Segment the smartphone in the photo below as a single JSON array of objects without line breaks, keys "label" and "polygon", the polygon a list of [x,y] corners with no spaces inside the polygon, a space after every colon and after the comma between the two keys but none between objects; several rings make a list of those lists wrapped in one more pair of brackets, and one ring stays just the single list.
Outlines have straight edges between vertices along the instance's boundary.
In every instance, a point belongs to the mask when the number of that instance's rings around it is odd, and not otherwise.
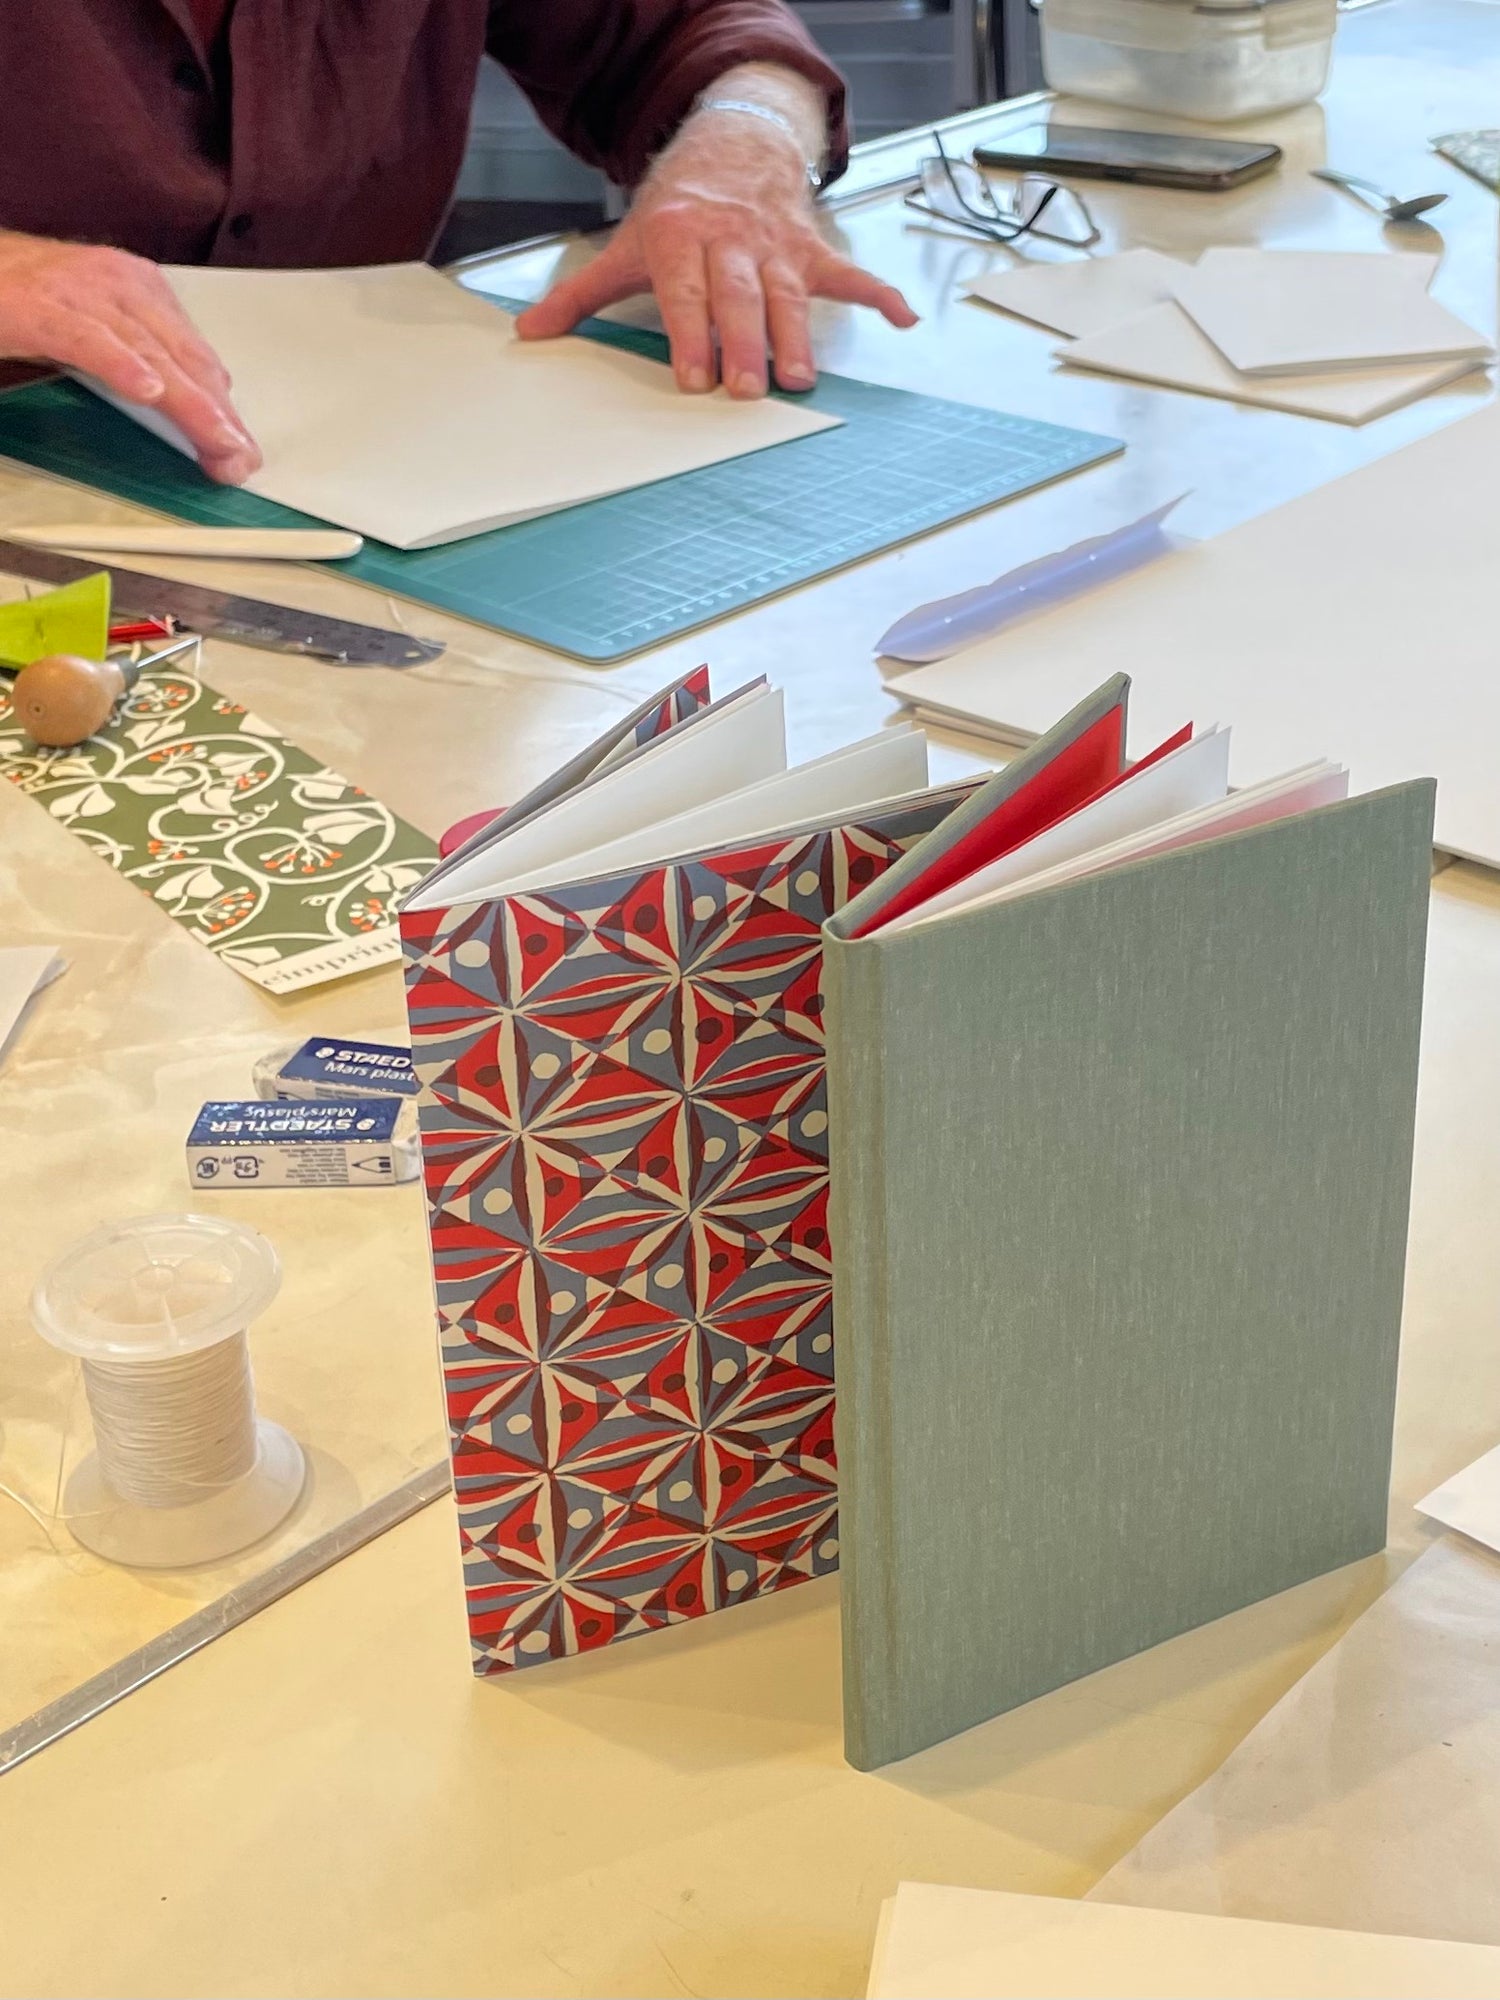
[{"label": "smartphone", "polygon": [[976,146],[974,157],[978,165],[1025,171],[1047,170],[1061,177],[1078,176],[1212,192],[1233,188],[1273,169],[1282,158],[1281,148],[1268,142],[1083,127],[1049,122],[1030,126],[999,143]]}]

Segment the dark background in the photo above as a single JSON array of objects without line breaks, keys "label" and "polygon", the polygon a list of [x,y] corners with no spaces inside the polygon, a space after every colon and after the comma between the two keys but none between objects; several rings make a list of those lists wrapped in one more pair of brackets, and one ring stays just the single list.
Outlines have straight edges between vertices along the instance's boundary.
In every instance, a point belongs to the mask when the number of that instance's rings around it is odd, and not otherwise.
[{"label": "dark background", "polygon": [[[1033,0],[990,0],[969,0],[794,0],[794,8],[848,79],[857,138],[868,139],[1041,86]],[[454,210],[434,257],[438,263],[561,228],[597,228],[607,217],[602,179],[562,152],[538,126],[524,99],[499,69],[486,62],[476,103],[470,144]]]}]

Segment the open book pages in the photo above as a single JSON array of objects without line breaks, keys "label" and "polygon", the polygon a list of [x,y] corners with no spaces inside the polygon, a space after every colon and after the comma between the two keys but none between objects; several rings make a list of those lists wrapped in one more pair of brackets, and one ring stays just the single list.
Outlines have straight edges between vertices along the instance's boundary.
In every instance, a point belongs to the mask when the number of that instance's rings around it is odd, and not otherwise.
[{"label": "open book pages", "polygon": [[[614,741],[585,768],[570,767],[549,787],[495,820],[426,879],[406,905],[417,911],[555,889],[833,821],[918,792],[927,784],[926,736],[906,723],[802,765],[788,768],[783,693],[760,679],[688,715],[650,741]],[[1113,709],[971,829],[959,849],[940,853],[859,934],[914,928],[1173,849],[1200,843],[1338,801],[1348,795],[1348,771],[1323,759],[1234,792],[1229,788],[1230,729],[1183,727],[1133,763],[1123,757],[1123,717]]]},{"label": "open book pages", "polygon": [[[1172,850],[1219,838],[1347,798],[1348,772],[1323,760],[1234,792],[1229,788],[1230,729],[1214,727],[1195,734],[1186,727],[1122,771],[1098,782],[1098,772],[1081,769],[1059,788],[1056,772],[1046,767],[1029,782],[1000,800],[993,813],[970,832],[961,867],[943,856],[925,884],[921,876],[907,884],[890,908],[872,918],[859,934],[891,933],[926,925]],[[1050,794],[1038,815],[1037,794]]]},{"label": "open book pages", "polygon": [[926,737],[911,725],[902,725],[808,763],[788,769],[782,692],[760,680],[691,715],[651,742],[616,746],[589,769],[539,803],[527,802],[499,819],[426,879],[407,907],[425,909],[549,888],[674,861],[694,854],[849,817],[860,810],[920,791],[927,785]]},{"label": "open book pages", "polygon": [[[423,264],[315,271],[180,267],[166,271],[178,298],[231,373],[236,404],[266,460],[246,488],[268,499],[404,549],[438,545],[664,479],[833,427],[839,420],[782,399],[736,402],[723,393],[683,397],[666,365],[579,336],[534,343],[517,340],[511,315]],[[149,407],[126,404],[86,377],[87,385],[186,453],[187,439]]]}]

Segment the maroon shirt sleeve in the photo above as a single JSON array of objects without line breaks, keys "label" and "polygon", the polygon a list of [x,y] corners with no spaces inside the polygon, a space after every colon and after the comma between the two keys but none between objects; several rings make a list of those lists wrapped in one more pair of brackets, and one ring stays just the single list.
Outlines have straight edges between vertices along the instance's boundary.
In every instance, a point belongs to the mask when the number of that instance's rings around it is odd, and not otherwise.
[{"label": "maroon shirt sleeve", "polygon": [[843,81],[782,0],[490,0],[487,42],[490,53],[511,72],[550,131],[566,146],[625,186],[634,185],[686,115],[697,95],[729,69],[747,62],[774,63],[803,75],[828,97],[830,173],[842,172],[849,147]]}]

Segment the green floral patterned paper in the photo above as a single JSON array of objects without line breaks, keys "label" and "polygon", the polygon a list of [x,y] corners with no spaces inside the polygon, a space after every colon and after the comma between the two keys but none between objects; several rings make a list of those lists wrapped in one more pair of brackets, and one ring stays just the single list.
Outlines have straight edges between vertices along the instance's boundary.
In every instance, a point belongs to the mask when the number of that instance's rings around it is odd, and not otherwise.
[{"label": "green floral patterned paper", "polygon": [[13,718],[8,683],[0,682],[0,771],[237,972],[275,994],[295,991],[401,958],[393,912],[399,899],[438,859],[430,841],[356,786],[294,746],[256,715],[209,687],[180,658],[145,672],[106,730],[72,750],[38,749]]}]

